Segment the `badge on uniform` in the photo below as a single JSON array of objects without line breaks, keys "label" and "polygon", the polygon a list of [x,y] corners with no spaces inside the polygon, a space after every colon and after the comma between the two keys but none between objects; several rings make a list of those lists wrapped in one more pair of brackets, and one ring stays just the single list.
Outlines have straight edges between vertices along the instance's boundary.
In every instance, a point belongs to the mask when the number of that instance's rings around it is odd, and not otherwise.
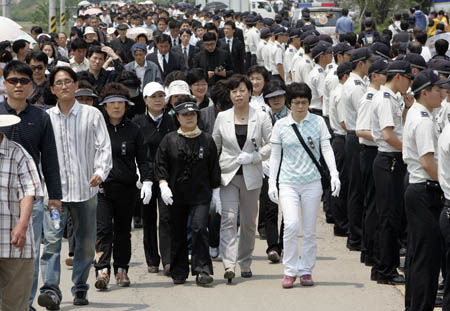
[{"label": "badge on uniform", "polygon": [[306,63],[310,63],[310,60],[306,60]]},{"label": "badge on uniform", "polygon": [[359,80],[354,80],[355,85],[361,85],[361,81]]},{"label": "badge on uniform", "polygon": [[333,67],[333,65],[331,64],[327,67],[330,69],[334,68]]},{"label": "badge on uniform", "polygon": [[287,50],[291,53],[295,51],[291,48],[290,48]]},{"label": "badge on uniform", "polygon": [[368,93],[367,95],[367,99],[370,100],[372,100],[373,96],[373,93]]},{"label": "badge on uniform", "polygon": [[323,73],[323,69],[321,68],[319,68],[318,71],[319,73]]},{"label": "badge on uniform", "polygon": [[421,111],[421,116],[424,117],[429,117],[429,116],[428,112],[424,111]]},{"label": "badge on uniform", "polygon": [[384,98],[390,98],[390,94],[388,92],[384,92]]}]

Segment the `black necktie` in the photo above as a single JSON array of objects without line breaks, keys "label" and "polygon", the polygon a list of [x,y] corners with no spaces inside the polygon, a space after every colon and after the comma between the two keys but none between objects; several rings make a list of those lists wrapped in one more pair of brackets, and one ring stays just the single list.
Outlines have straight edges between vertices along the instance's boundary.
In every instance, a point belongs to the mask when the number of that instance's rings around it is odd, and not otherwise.
[{"label": "black necktie", "polygon": [[231,44],[231,40],[229,39],[227,39],[227,43],[229,47],[229,51],[231,52],[232,51]]},{"label": "black necktie", "polygon": [[187,51],[187,47],[183,47],[183,54],[186,65],[188,64],[188,58]]},{"label": "black necktie", "polygon": [[163,71],[166,72],[168,64],[166,60],[166,55],[163,55]]}]

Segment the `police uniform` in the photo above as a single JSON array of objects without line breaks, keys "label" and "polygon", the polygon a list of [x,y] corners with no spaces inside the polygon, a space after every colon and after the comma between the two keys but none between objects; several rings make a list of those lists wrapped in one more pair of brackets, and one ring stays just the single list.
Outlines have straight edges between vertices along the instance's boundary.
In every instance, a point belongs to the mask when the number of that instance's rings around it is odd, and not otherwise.
[{"label": "police uniform", "polygon": [[256,57],[257,47],[260,40],[260,34],[259,30],[255,27],[253,27],[248,30],[247,36],[248,44],[248,51],[251,55],[251,60],[248,66],[248,68],[256,64]]},{"label": "police uniform", "polygon": [[[441,234],[439,226],[439,219],[442,208],[442,192],[437,181],[432,179],[422,166],[420,158],[426,154],[433,153],[436,160],[437,158],[438,127],[430,111],[423,105],[419,103],[414,103],[409,110],[405,122],[403,140],[403,159],[407,166],[409,177],[409,183],[405,192],[405,208],[408,221],[408,249],[407,256],[408,264],[405,272],[407,276],[405,300],[407,309],[411,311],[430,310],[434,308],[438,285],[442,250]],[[418,74],[413,84],[414,94],[418,93],[424,85],[430,85],[448,80],[442,80],[429,69]]]},{"label": "police uniform", "polygon": [[347,210],[348,173],[348,169],[346,168],[345,153],[345,143],[346,131],[341,125],[344,120],[344,109],[342,100],[343,84],[339,83],[331,93],[329,101],[329,110],[330,126],[333,132],[332,147],[335,155],[336,165],[339,172],[339,178],[341,182],[341,189],[339,197],[331,197],[330,204],[330,208],[335,222],[334,227],[334,234],[340,236],[347,236],[348,225]]},{"label": "police uniform", "polygon": [[401,150],[396,149],[385,141],[382,135],[382,130],[388,127],[392,127],[395,135],[401,140],[403,127],[402,124],[403,102],[401,94],[396,94],[389,88],[381,85],[380,90],[373,96],[374,110],[372,117],[372,134],[378,147],[378,152],[373,164],[373,172],[376,191],[376,207],[378,215],[378,221],[377,230],[379,247],[375,265],[372,269],[372,279],[376,279],[380,283],[388,283],[399,277],[397,270],[399,266],[399,240],[401,228],[403,205],[403,194],[404,190],[403,183],[406,168],[402,158]]},{"label": "police uniform", "polygon": [[299,58],[303,58],[305,54],[304,50],[301,46],[295,54],[294,54],[291,64],[293,68],[295,64],[297,62]]},{"label": "police uniform", "polygon": [[439,112],[436,117],[437,123],[441,132],[442,132],[446,125],[450,123],[450,102],[446,101],[448,100],[446,99],[442,102],[440,111]]},{"label": "police uniform", "polygon": [[271,68],[272,78],[277,79],[283,82],[284,82],[278,70],[277,65],[279,65],[279,64],[283,65],[284,59],[284,50],[282,45],[277,41],[275,41],[275,49],[273,49],[271,56]]},{"label": "police uniform", "polygon": [[284,64],[283,64],[285,75],[285,80],[286,84],[290,84],[292,82],[291,78],[290,73],[292,70],[292,61],[294,57],[298,50],[291,44],[290,44],[288,48],[285,52],[284,59]]},{"label": "police uniform", "polygon": [[362,236],[362,222],[363,202],[364,194],[361,180],[359,152],[360,148],[358,138],[355,133],[357,113],[361,101],[366,91],[366,86],[362,78],[354,72],[351,72],[348,79],[343,86],[342,100],[345,112],[344,117],[347,133],[345,143],[345,147],[347,167],[349,174],[349,182],[347,200],[347,206],[349,226],[349,234],[347,242],[347,247],[351,250],[361,250]]},{"label": "police uniform", "polygon": [[260,66],[264,66],[264,61],[263,57],[262,52],[264,48],[268,43],[266,40],[260,40],[260,43],[259,41],[256,54],[257,60],[257,65]]},{"label": "police uniform", "polygon": [[326,72],[326,76],[324,84],[324,97],[323,101],[322,112],[324,117],[328,117],[329,115],[329,103],[331,92],[336,88],[339,83],[339,80],[336,74],[337,65],[334,63],[327,65]]},{"label": "police uniform", "polygon": [[270,40],[268,42],[267,40],[267,45],[264,46],[261,53],[262,53],[262,57],[264,62],[264,66],[271,74],[272,68],[272,62],[271,58],[272,52],[275,47],[275,42],[274,42]]},{"label": "police uniform", "polygon": [[[362,224],[363,228],[363,232],[362,245],[363,251],[361,256],[361,260],[368,265],[373,265],[375,258],[374,252],[376,251],[375,241],[377,220],[375,188],[372,169],[374,160],[377,154],[377,146],[375,142],[359,137],[360,149],[360,165],[362,182],[364,190],[364,203],[363,220]],[[356,131],[371,131],[371,118],[374,106],[373,101],[373,97],[379,91],[369,86],[366,93],[365,93],[360,105],[357,116]]]},{"label": "police uniform", "polygon": [[295,81],[293,82],[302,83],[306,83],[307,79],[307,77],[313,68],[314,66],[314,62],[310,56],[306,54],[305,54],[303,58],[298,59],[296,63],[293,65],[293,69]]}]

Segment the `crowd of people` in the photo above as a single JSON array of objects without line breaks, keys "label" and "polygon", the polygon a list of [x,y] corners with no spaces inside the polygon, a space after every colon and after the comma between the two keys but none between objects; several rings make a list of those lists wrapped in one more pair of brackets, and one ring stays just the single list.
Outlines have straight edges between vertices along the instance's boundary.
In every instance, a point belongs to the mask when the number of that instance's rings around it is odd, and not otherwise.
[{"label": "crowd of people", "polygon": [[[48,310],[59,310],[63,295],[60,286],[62,239],[67,237],[70,247],[64,263],[72,267],[73,305],[88,305],[88,276],[94,264],[96,290],[107,290],[112,276],[120,287],[130,286],[131,230],[143,227],[143,243],[148,274],[161,271],[178,285],[186,282],[190,271],[199,287],[213,283],[213,260],[223,261],[223,277],[232,283],[238,266],[242,278],[252,278],[252,258],[256,234],[267,241],[267,260],[285,265],[281,287],[292,288],[298,276],[301,286],[314,286],[313,275],[317,252],[316,223],[321,204],[335,235],[346,238],[347,249],[361,253],[361,263],[372,267],[369,278],[379,284],[406,284],[405,307],[407,311],[432,310],[437,304],[450,311],[450,112],[450,59],[447,55],[449,43],[441,38],[435,41],[433,54],[425,44],[428,38],[449,27],[442,12],[428,18],[417,8],[393,17],[393,28],[380,32],[367,12],[358,36],[345,8],[334,37],[319,33],[307,8],[302,11],[301,20],[291,21],[287,10],[281,10],[275,19],[263,18],[251,12],[235,12],[230,9],[207,12],[195,8],[132,4],[101,6],[102,14],[85,16],[82,8],[68,38],[64,32],[45,34],[37,25],[30,30],[36,44],[23,40],[0,42],[0,197],[1,203],[0,292],[1,310],[34,310],[34,301]],[[406,265],[400,265],[400,256],[406,256]],[[300,229],[302,233],[301,250],[298,239]]]}]

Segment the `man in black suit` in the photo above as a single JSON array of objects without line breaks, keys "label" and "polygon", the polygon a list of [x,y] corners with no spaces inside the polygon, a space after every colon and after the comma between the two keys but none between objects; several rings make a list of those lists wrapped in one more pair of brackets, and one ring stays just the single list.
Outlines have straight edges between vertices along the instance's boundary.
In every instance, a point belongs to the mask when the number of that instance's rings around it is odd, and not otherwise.
[{"label": "man in black suit", "polygon": [[218,81],[230,77],[233,73],[231,56],[229,52],[225,50],[216,47],[217,43],[217,35],[212,32],[207,32],[203,37],[203,48],[194,58],[193,64],[194,68],[202,68],[208,75],[208,85],[210,86],[214,85]]},{"label": "man in black suit", "polygon": [[[235,23],[235,15],[234,10],[230,9],[231,10],[226,10],[224,13],[224,19],[225,23],[229,21],[231,21]],[[243,32],[241,29],[237,28],[235,28],[235,32],[234,32],[233,36],[238,39],[243,43],[244,43],[244,37]],[[224,28],[219,28],[218,31],[219,38],[223,38],[225,37]]]},{"label": "man in black suit", "polygon": [[146,56],[146,59],[153,62],[158,65],[161,72],[164,80],[165,80],[166,75],[175,70],[186,71],[186,67],[183,56],[170,51],[171,45],[171,39],[169,35],[165,34],[160,35],[155,37],[154,40],[156,44],[157,49],[152,53]]},{"label": "man in black suit", "polygon": [[192,34],[192,33],[189,29],[185,29],[180,31],[180,38],[181,44],[172,47],[171,51],[179,55],[183,55],[183,59],[184,59],[187,70],[193,68],[193,60],[195,55],[198,51],[198,48],[196,46],[189,44]]},{"label": "man in black suit", "polygon": [[233,67],[233,73],[239,73],[244,74],[245,47],[243,43],[238,39],[234,35],[236,28],[235,23],[231,21],[226,21],[224,27],[224,35],[226,36],[218,41],[222,41],[222,46],[226,46],[226,48],[231,54],[232,61]]}]

